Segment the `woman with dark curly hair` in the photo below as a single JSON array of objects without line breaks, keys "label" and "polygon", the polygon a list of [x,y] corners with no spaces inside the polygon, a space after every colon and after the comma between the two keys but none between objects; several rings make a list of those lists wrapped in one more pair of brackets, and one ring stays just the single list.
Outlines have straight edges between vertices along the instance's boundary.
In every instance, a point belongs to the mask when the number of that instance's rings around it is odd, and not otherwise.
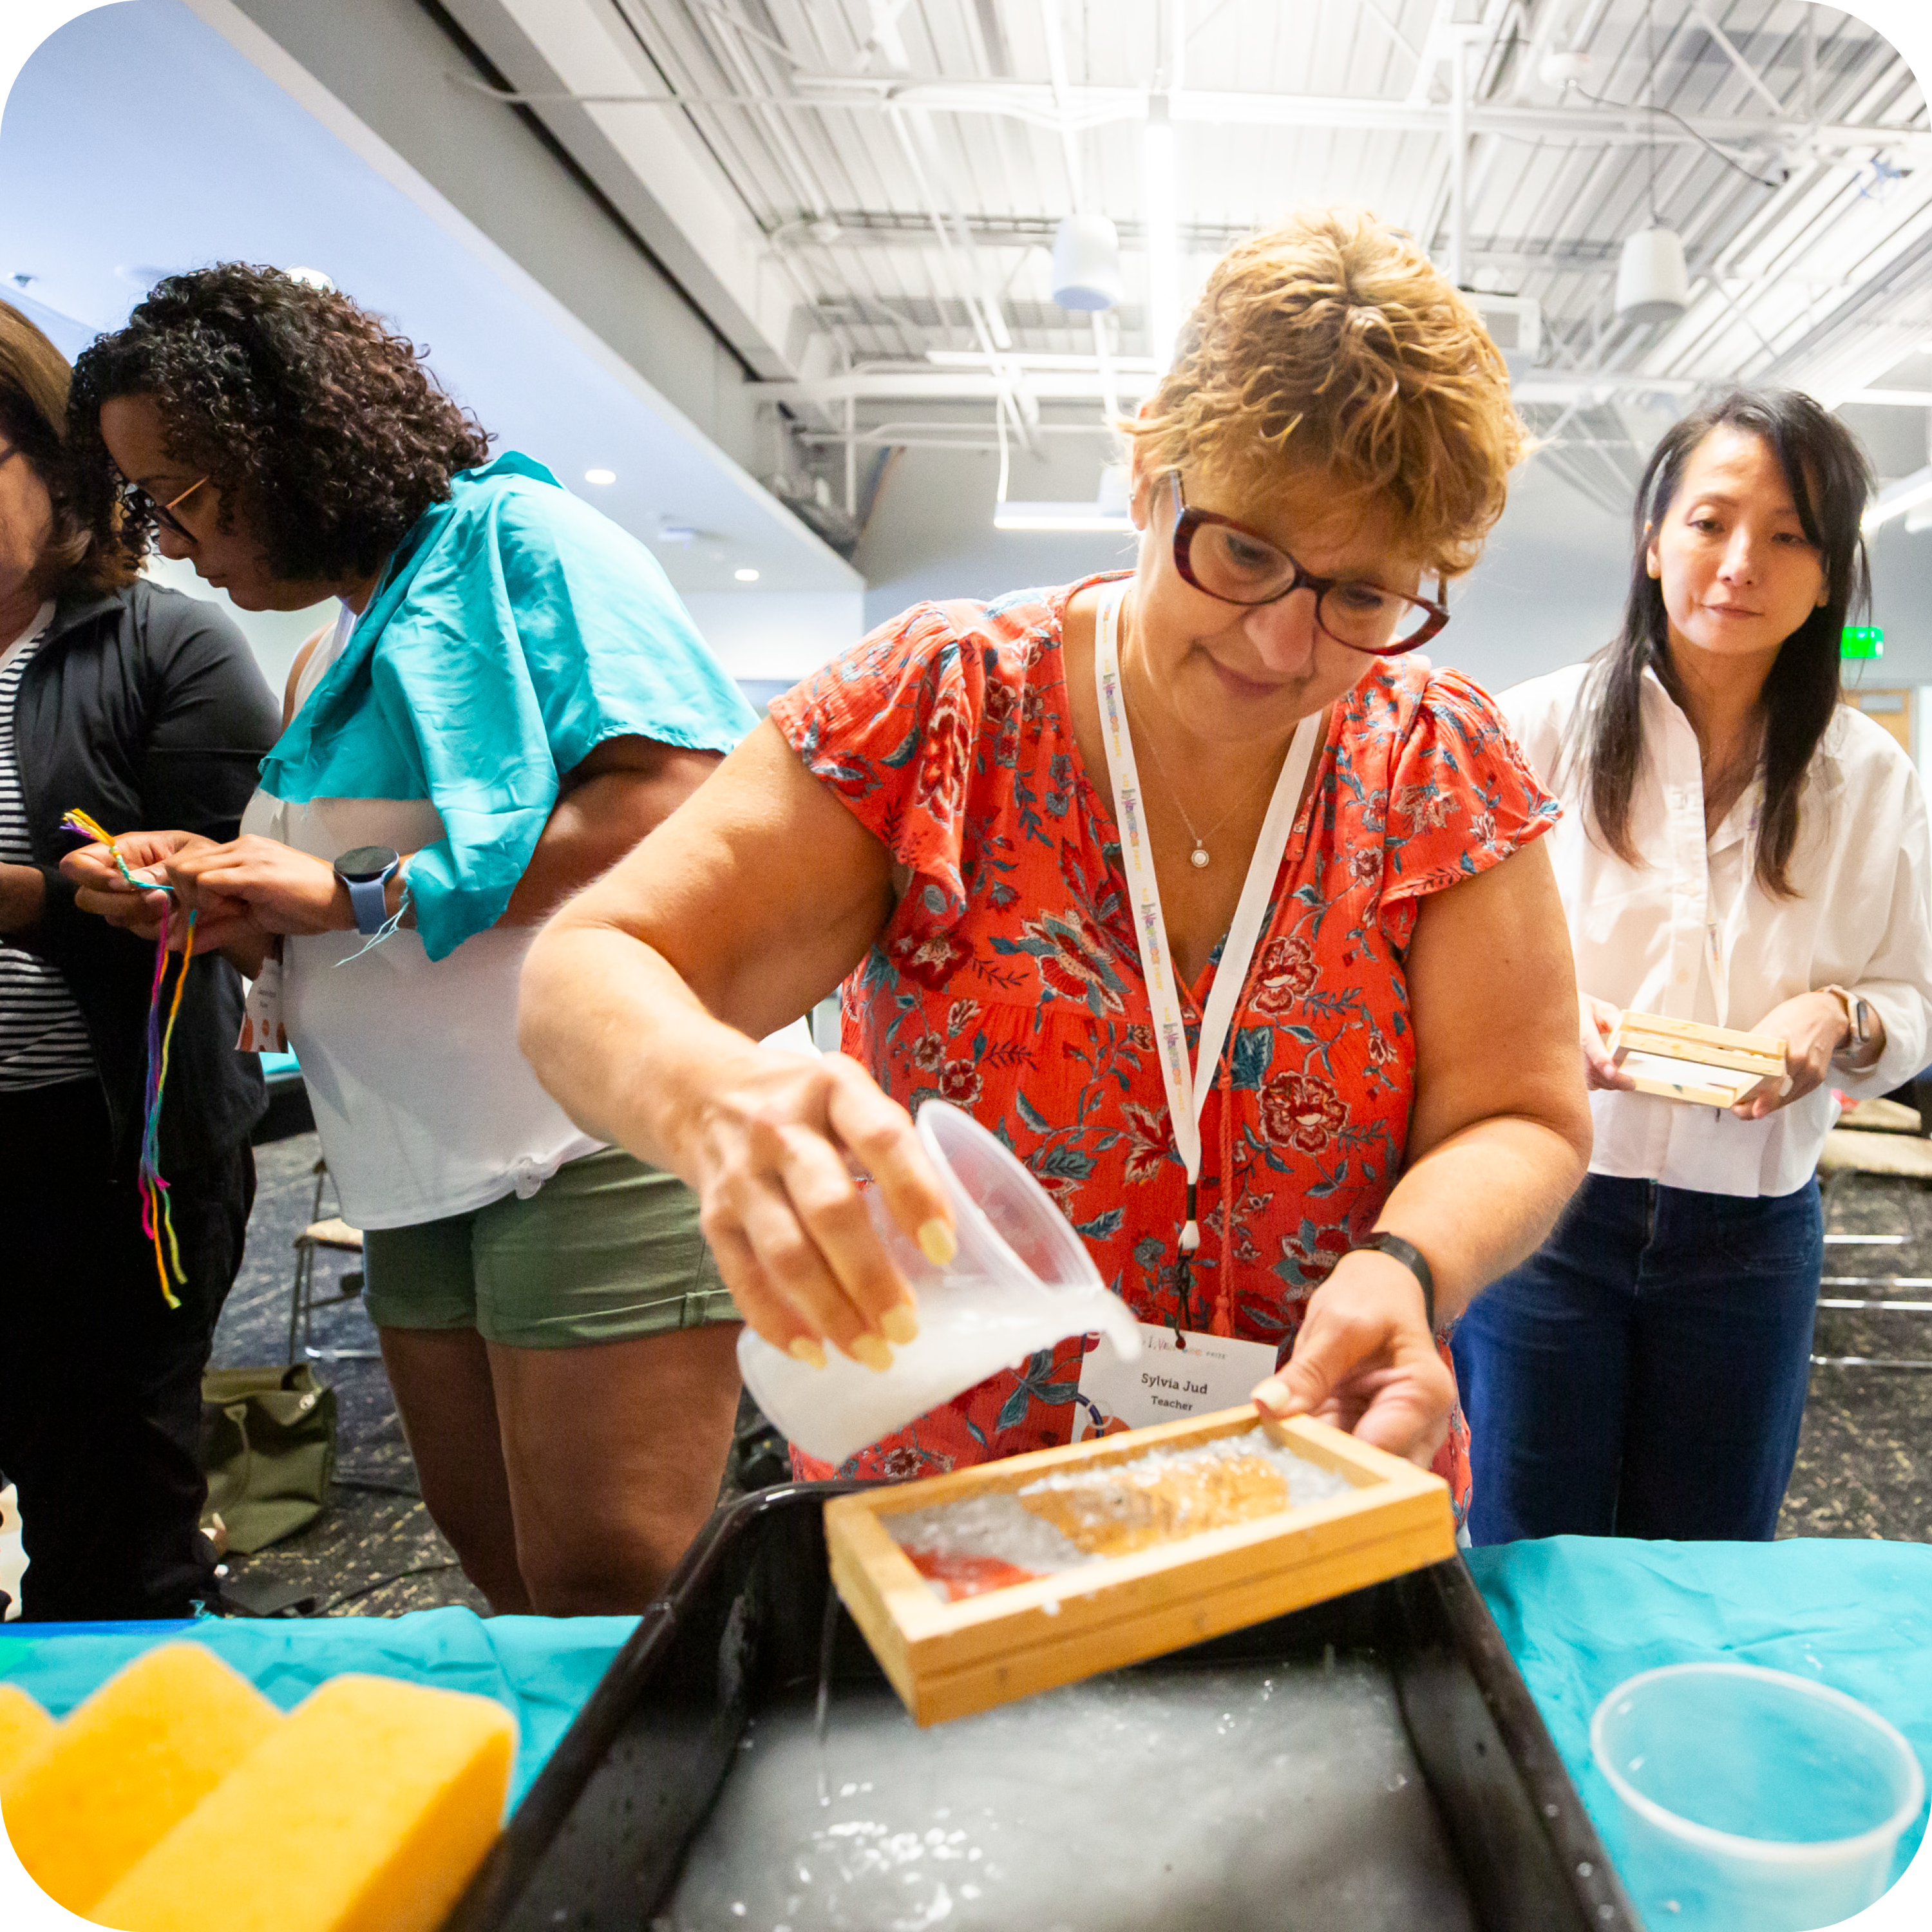
[{"label": "woman with dark curly hair", "polygon": [[0,303],[0,1225],[7,1229],[8,1267],[0,1275],[0,1464],[19,1489],[27,1556],[22,1610],[32,1619],[182,1617],[213,1593],[214,1549],[197,1527],[206,1495],[198,1458],[201,1381],[217,1319],[239,1265],[255,1177],[248,1137],[265,1103],[257,1064],[232,1052],[242,989],[228,962],[197,958],[186,968],[157,1142],[181,1264],[164,1294],[142,1222],[136,1180],[143,1131],[152,947],[76,911],[75,890],[60,874],[63,815],[79,808],[110,827],[168,822],[214,841],[232,838],[278,721],[275,704],[240,634],[217,608],[139,580],[110,520],[90,518],[70,484],[65,440],[70,371],[56,347],[16,310]]},{"label": "woman with dark curly hair", "polygon": [[[736,1399],[736,1312],[699,1232],[695,1198],[680,1180],[578,1130],[536,1084],[514,1039],[517,976],[535,923],[641,838],[698,786],[751,720],[646,550],[518,454],[488,460],[484,433],[436,385],[412,345],[344,297],[263,268],[229,265],[162,281],[121,329],[85,351],[76,373],[72,432],[93,518],[140,552],[152,538],[246,608],[296,609],[334,596],[342,614],[292,670],[283,731],[236,841],[222,844],[169,830],[122,842],[197,913],[200,935],[256,973],[247,1037],[297,1048],[345,1217],[365,1231],[366,1298],[432,1514],[496,1609],[566,1612],[635,1610],[654,1591],[714,1502]],[[69,862],[87,904],[123,921],[154,916],[94,848]]]}]

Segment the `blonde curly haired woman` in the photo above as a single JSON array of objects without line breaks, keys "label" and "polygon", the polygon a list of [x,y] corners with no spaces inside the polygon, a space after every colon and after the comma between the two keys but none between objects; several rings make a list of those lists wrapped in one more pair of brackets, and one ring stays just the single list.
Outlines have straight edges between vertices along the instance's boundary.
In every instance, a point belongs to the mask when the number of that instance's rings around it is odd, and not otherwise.
[{"label": "blonde curly haired woman", "polygon": [[[1145,1322],[1210,1333],[1248,1366],[1269,1408],[1322,1414],[1446,1474],[1466,1497],[1466,1439],[1439,1334],[1484,1283],[1532,1250],[1578,1180],[1590,1142],[1567,938],[1541,838],[1556,816],[1485,693],[1414,653],[1445,623],[1444,583],[1474,562],[1522,446],[1502,361],[1473,312],[1412,242],[1364,214],[1321,210],[1236,248],[1215,268],[1169,373],[1130,431],[1136,569],[1057,589],[915,608],[800,685],[659,832],[551,921],[526,964],[520,1027],[539,1076],[580,1123],[689,1180],[737,1305],[766,1338],[809,1360],[828,1342],[875,1366],[916,1330],[917,1308],[872,1232],[850,1169],[868,1170],[905,1230],[943,1252],[950,1229],[907,1111],[932,1094],[954,1100],[1005,1138],[1056,1196],[1106,1278]],[[1074,1429],[1083,1351],[1078,1339],[989,1381],[851,1460],[856,1473],[909,1476],[1066,1441]],[[845,1054],[806,1066],[754,1044],[842,981]]]}]

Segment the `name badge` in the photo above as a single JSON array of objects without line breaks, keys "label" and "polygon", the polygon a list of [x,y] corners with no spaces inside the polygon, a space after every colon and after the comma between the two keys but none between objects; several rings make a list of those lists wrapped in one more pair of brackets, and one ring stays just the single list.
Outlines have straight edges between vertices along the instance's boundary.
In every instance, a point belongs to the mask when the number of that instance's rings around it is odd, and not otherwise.
[{"label": "name badge", "polygon": [[282,962],[278,939],[274,950],[266,957],[248,991],[242,1023],[236,1046],[238,1051],[261,1053],[286,1052],[288,1045],[282,1010]]},{"label": "name badge", "polygon": [[1255,1387],[1275,1371],[1277,1350],[1273,1344],[1185,1330],[1185,1348],[1179,1348],[1171,1327],[1142,1323],[1142,1351],[1138,1360],[1123,1363],[1108,1346],[1094,1349],[1084,1357],[1076,1404],[1073,1442],[1234,1408],[1248,1401]]}]

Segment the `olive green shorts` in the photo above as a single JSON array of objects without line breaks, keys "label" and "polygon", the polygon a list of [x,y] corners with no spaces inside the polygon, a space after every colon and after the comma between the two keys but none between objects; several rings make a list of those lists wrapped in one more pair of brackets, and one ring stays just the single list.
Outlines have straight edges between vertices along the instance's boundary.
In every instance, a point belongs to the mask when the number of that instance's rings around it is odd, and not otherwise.
[{"label": "olive green shorts", "polygon": [[512,1196],[470,1212],[410,1226],[365,1232],[365,1307],[377,1326],[404,1329],[474,1329],[487,1340],[523,1348],[560,1348],[628,1339],[740,1318],[699,1227],[698,1198],[680,1180],[613,1148],[566,1163],[528,1199]]}]

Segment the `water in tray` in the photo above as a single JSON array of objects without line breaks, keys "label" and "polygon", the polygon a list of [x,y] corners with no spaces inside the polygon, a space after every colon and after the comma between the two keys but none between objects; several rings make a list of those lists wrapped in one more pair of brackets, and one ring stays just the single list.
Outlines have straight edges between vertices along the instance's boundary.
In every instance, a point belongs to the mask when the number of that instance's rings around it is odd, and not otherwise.
[{"label": "water in tray", "polygon": [[1372,1658],[1274,1665],[1166,1666],[1123,1672],[922,1732],[884,1686],[842,1688],[831,1704],[822,1805],[812,1693],[768,1708],[748,1726],[735,1763],[653,1932],[1247,1932],[1292,1924],[1298,1932],[1474,1932],[1474,1922],[1403,1726],[1388,1672]]}]

